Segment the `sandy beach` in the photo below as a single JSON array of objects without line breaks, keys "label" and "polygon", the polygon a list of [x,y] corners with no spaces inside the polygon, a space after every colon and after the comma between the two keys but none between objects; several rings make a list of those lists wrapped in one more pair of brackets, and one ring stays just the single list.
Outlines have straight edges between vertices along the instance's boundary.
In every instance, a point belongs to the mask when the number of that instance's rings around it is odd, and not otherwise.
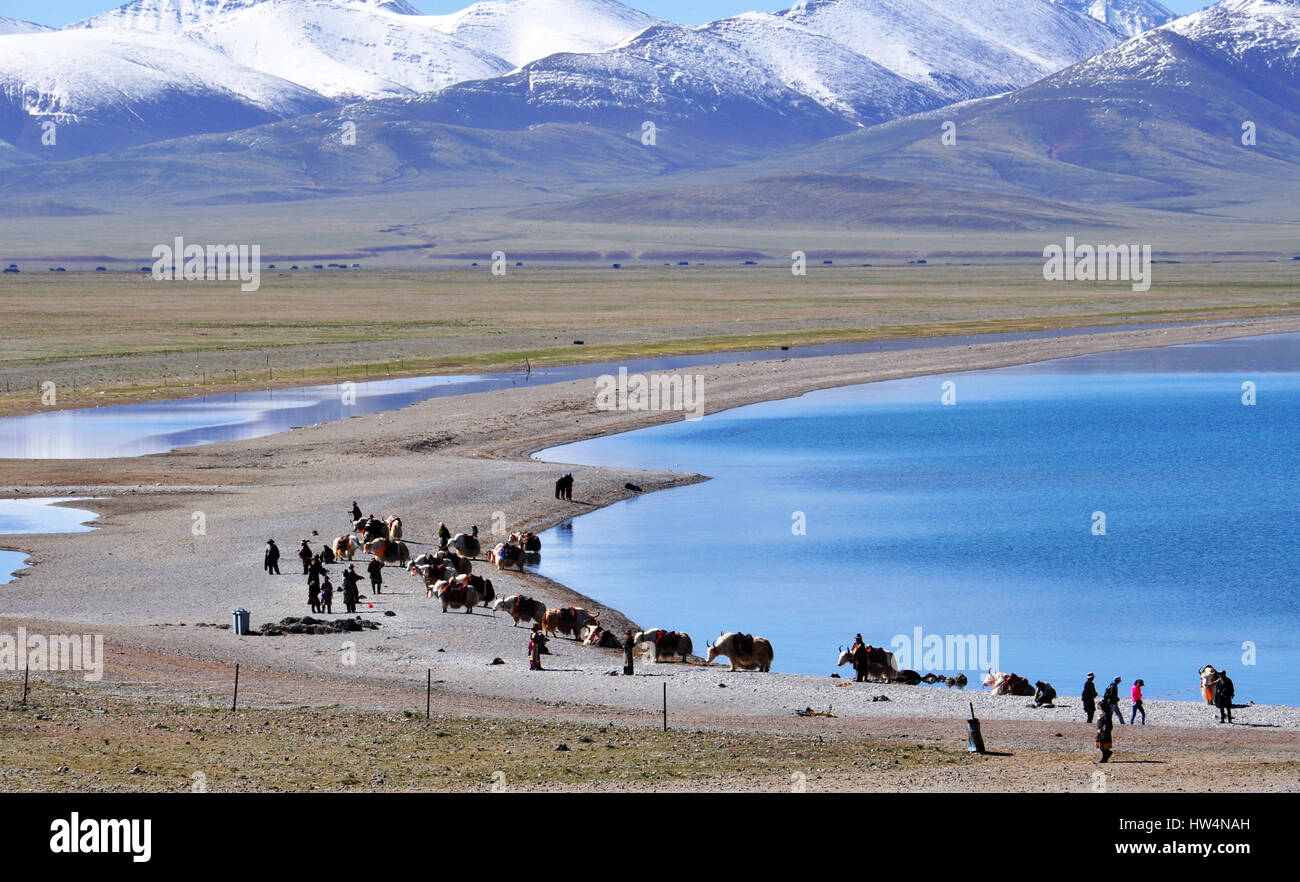
[{"label": "sandy beach", "polygon": [[[1054,684],[1064,697],[1056,709],[1032,709],[1027,698],[992,696],[973,682],[966,690],[857,684],[834,678],[834,647],[827,647],[826,677],[728,672],[724,666],[642,664],[636,677],[605,676],[621,667],[621,653],[553,640],[545,674],[526,670],[526,631],[490,609],[443,613],[417,579],[387,567],[384,593],[364,598],[360,610],[380,628],[346,635],[237,637],[225,628],[235,607],[250,609],[254,626],[309,613],[295,551],[302,537],[318,548],[344,532],[353,499],[368,513],[401,515],[413,554],[430,549],[439,521],[458,532],[479,524],[485,548],[515,529],[539,530],[632,495],[628,481],[646,493],[708,478],[697,474],[578,466],[573,501],[555,500],[551,486],[564,467],[531,460],[529,454],[554,445],[680,418],[680,414],[598,411],[590,380],[432,400],[404,409],[257,438],[123,460],[0,461],[0,497],[74,496],[101,516],[88,534],[4,537],[3,545],[30,554],[32,566],[3,588],[3,631],[104,634],[108,653],[101,690],[208,705],[227,700],[234,664],[241,664],[241,703],[269,708],[311,705],[387,711],[424,705],[426,671],[432,671],[434,709],[451,714],[656,726],[665,685],[675,727],[840,738],[880,735],[961,748],[971,701],[993,749],[1026,752],[1033,762],[931,772],[910,779],[826,782],[831,789],[1086,789],[1097,758],[1071,682]],[[1096,352],[1300,331],[1300,318],[1273,319],[834,357],[720,364],[702,370],[707,413],[832,386],[985,369]],[[1214,711],[1194,701],[1148,700],[1149,726],[1118,730],[1122,748],[1151,762],[1122,766],[1116,785],[1126,789],[1291,790],[1299,788],[1300,707],[1249,706],[1236,713],[1240,726],[1214,726]],[[609,628],[674,626],[673,622],[628,622],[620,612],[528,572],[496,572],[482,559],[473,571],[492,577],[499,597],[520,591],[554,606],[586,606]],[[274,536],[283,551],[280,577],[262,573],[263,543]],[[836,717],[799,718],[795,709],[832,710]],[[79,683],[76,674],[56,674],[50,682]],[[694,634],[697,653],[716,635]]]}]

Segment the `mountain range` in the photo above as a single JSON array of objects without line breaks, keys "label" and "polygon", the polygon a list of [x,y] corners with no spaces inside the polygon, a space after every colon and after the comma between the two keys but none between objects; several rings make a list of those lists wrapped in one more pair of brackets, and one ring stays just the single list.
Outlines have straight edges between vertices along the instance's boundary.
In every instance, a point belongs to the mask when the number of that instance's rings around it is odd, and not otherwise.
[{"label": "mountain range", "polygon": [[[44,159],[113,151],[170,137],[233,131],[358,102],[405,100],[417,103],[420,118],[446,124],[499,129],[553,122],[639,130],[644,121],[690,129],[696,138],[769,139],[774,149],[804,143],[945,104],[1018,88],[1121,42],[1127,31],[1058,0],[813,0],[777,13],[748,13],[694,28],[663,21],[612,0],[491,0],[445,16],[424,15],[402,0],[133,0],[125,6],[55,31],[18,31],[0,39],[0,139]],[[1147,0],[1097,0],[1104,14],[1136,2]],[[60,130],[53,145],[42,138],[50,121]]]},{"label": "mountain range", "polygon": [[[1300,0],[1229,0],[1180,19],[1148,0],[812,0],[776,13],[753,12],[693,27],[653,18],[610,0],[520,0],[480,3],[452,15],[426,16],[399,0],[137,0],[123,8],[58,31],[34,28],[0,37],[0,203],[17,215],[113,212],[128,204],[194,206],[270,204],[457,190],[464,210],[476,211],[474,192],[496,194],[488,216],[522,224],[646,224],[710,227],[821,225],[848,229],[882,225],[1020,230],[1073,221],[1102,226],[1184,217],[1300,223],[1300,81]],[[41,122],[57,123],[58,145],[40,145]]]}]

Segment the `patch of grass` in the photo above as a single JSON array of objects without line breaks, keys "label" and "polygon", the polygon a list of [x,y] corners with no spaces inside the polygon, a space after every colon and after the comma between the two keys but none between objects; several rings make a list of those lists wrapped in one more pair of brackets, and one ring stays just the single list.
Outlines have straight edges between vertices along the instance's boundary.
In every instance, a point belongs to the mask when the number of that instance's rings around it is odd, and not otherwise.
[{"label": "patch of grass", "polygon": [[962,753],[945,747],[896,745],[864,739],[800,738],[573,723],[435,715],[429,722],[417,712],[381,713],[336,708],[244,709],[234,712],[36,683],[25,708],[11,693],[0,710],[0,790],[173,791],[200,787],[215,791],[379,790],[485,791],[496,788],[521,791],[672,788],[789,789],[800,774],[812,790],[822,774],[839,780],[961,761]]}]

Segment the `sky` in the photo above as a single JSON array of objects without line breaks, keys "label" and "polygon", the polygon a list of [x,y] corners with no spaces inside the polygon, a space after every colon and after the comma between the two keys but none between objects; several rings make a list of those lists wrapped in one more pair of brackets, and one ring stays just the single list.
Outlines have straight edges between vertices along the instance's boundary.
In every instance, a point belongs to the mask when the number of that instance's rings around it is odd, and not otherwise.
[{"label": "sky", "polygon": [[[760,0],[620,0],[625,4],[662,18],[686,24],[700,24],[748,11],[778,11],[793,5],[798,0],[771,0],[765,3]],[[122,5],[112,0],[0,0],[0,16],[31,21],[50,26],[58,27]],[[411,4],[425,13],[438,14],[455,11],[469,5],[474,0],[408,0]],[[1207,5],[1207,0],[1163,0],[1164,5],[1175,12],[1186,14]]]}]

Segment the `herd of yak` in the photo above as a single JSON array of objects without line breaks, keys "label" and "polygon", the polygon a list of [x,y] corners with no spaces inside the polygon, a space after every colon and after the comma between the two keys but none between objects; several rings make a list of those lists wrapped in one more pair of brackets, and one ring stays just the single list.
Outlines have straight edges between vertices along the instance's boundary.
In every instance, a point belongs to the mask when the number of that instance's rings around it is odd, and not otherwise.
[{"label": "herd of yak", "polygon": [[[539,625],[548,636],[564,635],[592,646],[622,649],[624,638],[603,627],[595,615],[579,607],[549,609],[543,602],[518,593],[497,599],[492,580],[471,571],[482,549],[477,529],[452,535],[440,526],[440,549],[413,557],[404,539],[401,517],[379,518],[372,516],[354,518],[351,532],[336,538],[331,547],[336,560],[350,560],[365,551],[386,565],[401,566],[424,581],[427,597],[439,599],[444,613],[454,609],[470,613],[478,604],[508,613],[517,627],[520,623]],[[708,648],[707,662],[726,655],[732,670],[770,671],[774,652],[766,638],[726,631]],[[487,551],[486,560],[500,571],[512,567],[522,572],[525,564],[540,560],[541,540],[534,532],[516,532]],[[634,645],[651,644],[654,661],[688,660],[695,647],[686,633],[657,628],[633,633]]]}]

